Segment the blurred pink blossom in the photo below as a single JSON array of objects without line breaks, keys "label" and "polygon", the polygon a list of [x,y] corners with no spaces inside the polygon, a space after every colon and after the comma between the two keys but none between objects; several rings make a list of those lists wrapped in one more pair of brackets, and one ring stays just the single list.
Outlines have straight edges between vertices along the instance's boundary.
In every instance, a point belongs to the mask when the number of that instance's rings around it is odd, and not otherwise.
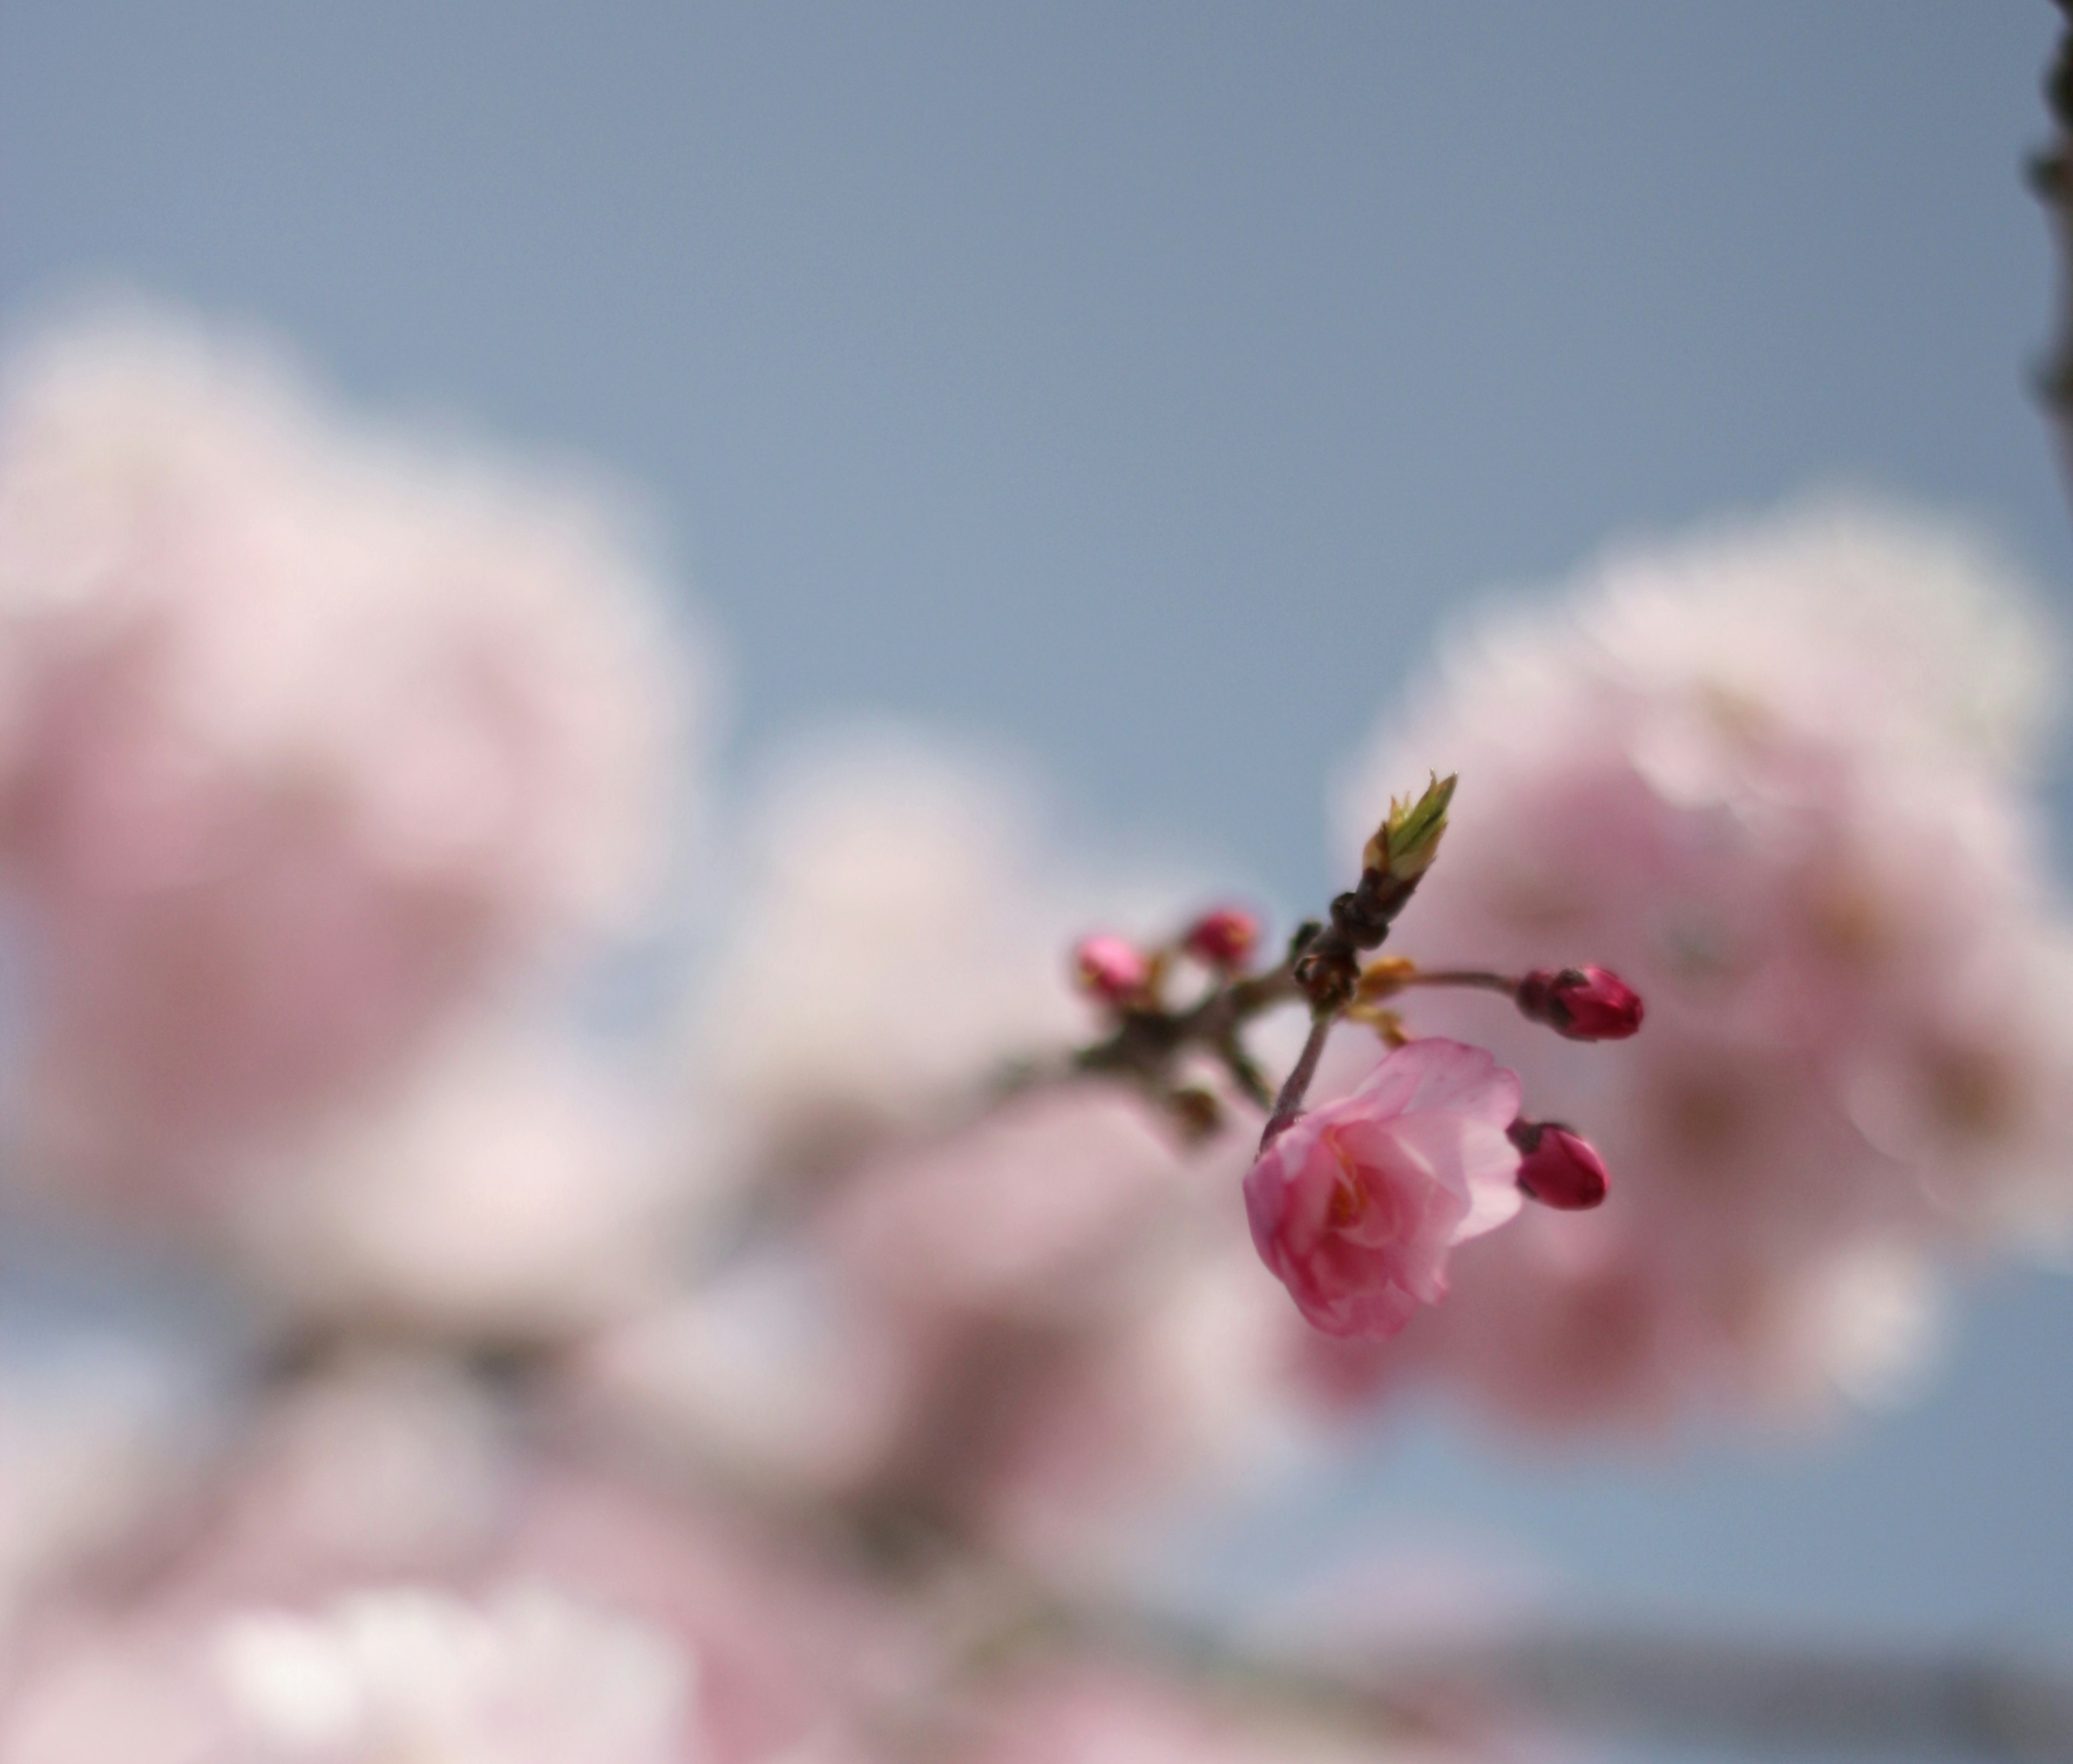
[{"label": "blurred pink blossom", "polygon": [[1519,1211],[1519,1153],[1506,1134],[1519,1111],[1519,1082],[1482,1049],[1432,1037],[1391,1051],[1350,1094],[1304,1112],[1268,1144],[1244,1181],[1247,1210],[1257,1249],[1313,1325],[1335,1337],[1387,1337],[1398,1333],[1421,1305],[1435,1304],[1445,1294],[1448,1254],[1457,1244],[1497,1228]]},{"label": "blurred pink blossom", "polygon": [[457,1764],[701,1764],[714,1757],[699,1730],[695,1659],[647,1626],[538,1583],[501,1585],[480,1599],[407,1584],[356,1589],[307,1612],[263,1606],[229,1608],[196,1626],[128,1623],[84,1634],[39,1659],[31,1678],[0,1706],[0,1758],[6,1764],[187,1764],[200,1758],[253,1764],[384,1764],[404,1758]]},{"label": "blurred pink blossom", "polygon": [[1277,1424],[1265,1398],[1279,1370],[1275,1313],[1285,1301],[1243,1242],[1239,1198],[1245,1128],[1206,1148],[1185,1149],[1150,1106],[1115,1085],[1086,1081],[1031,1092],[966,1125],[879,1150],[832,1186],[796,1231],[738,1257],[667,1306],[606,1332],[571,1363],[574,1413],[615,1416],[691,1463],[802,1495],[884,1504],[954,1518],[1061,1576],[1143,1565],[1148,1511],[1171,1508],[1242,1466]]},{"label": "blurred pink blossom", "polygon": [[1065,954],[1095,907],[1128,904],[1090,887],[1045,850],[1032,790],[1006,770],[959,757],[909,732],[868,728],[830,738],[796,752],[764,793],[748,828],[739,898],[695,1002],[685,1048],[690,1098],[715,1188],[814,1177],[854,1163],[880,1142],[927,1130],[970,1110],[974,1095],[1011,1059],[1051,1054],[1088,1029],[1088,1007],[1066,984]]},{"label": "blurred pink blossom", "polygon": [[1151,975],[1151,964],[1144,953],[1127,939],[1107,932],[1082,938],[1072,953],[1074,975],[1082,990],[1111,1004],[1120,1004],[1144,991]]},{"label": "blurred pink blossom", "polygon": [[853,1314],[900,1343],[908,1372],[887,1458],[873,1469],[873,1485],[896,1498],[946,1508],[1005,1542],[1040,1551],[1050,1572],[1099,1568],[1095,1558],[1117,1546],[1117,1519],[1198,1491],[1245,1453],[1271,1365],[1268,1280],[1233,1255],[1247,1127],[1205,1148],[1187,1148],[1144,1099],[1112,1083],[1082,1080],[1015,1097],[975,1123],[921,1145],[888,1152],[860,1168],[813,1227]]},{"label": "blurred pink blossom", "polygon": [[653,1106],[582,1050],[543,1027],[500,1021],[464,1025],[393,1079],[335,1109],[291,1145],[253,1159],[228,1222],[246,1271],[268,1297],[303,1325],[398,1329],[460,1343],[540,1344],[563,1340],[653,1300],[664,1284],[674,1206],[672,1158]]},{"label": "blurred pink blossom", "polygon": [[1247,1105],[1230,1136],[1193,1152],[1146,1100],[1111,1082],[1043,1083],[988,1107],[987,1090],[1018,1059],[1047,1061],[1098,1030],[1100,1012],[1074,992],[1065,956],[1086,923],[1111,923],[1144,936],[1179,928],[1193,889],[1093,884],[1044,848],[1027,791],[996,771],[882,732],[851,738],[794,760],[756,820],[741,914],[702,996],[688,1044],[688,1085],[715,1194],[737,1197],[750,1238],[681,1296],[608,1333],[572,1362],[578,1406],[596,1403],[691,1459],[791,1491],[934,1513],[1064,1565],[1077,1544],[1089,1561],[1114,1544],[1117,1517],[1229,1462],[1247,1438],[1280,1338],[1234,1329],[1234,1317],[1265,1324],[1272,1282],[1234,1257]]},{"label": "blurred pink blossom", "polygon": [[[1007,1099],[966,1127],[885,1153],[860,1168],[815,1225],[853,1280],[868,1284],[888,1304],[1036,1316],[1078,1315],[1102,1303],[1186,1217],[1196,1185],[1214,1180],[1177,1146],[1172,1129],[1135,1095],[1113,1081],[1084,1080],[1045,1086]],[[1205,1161],[1228,1168],[1233,1160],[1213,1150]]]},{"label": "blurred pink blossom", "polygon": [[[369,1711],[394,1693],[397,1721],[434,1720],[410,1688],[453,1667],[442,1638],[473,1633],[470,1658],[522,1663],[549,1702],[531,1710],[558,1748],[587,1677],[604,1729],[567,1728],[604,1749],[575,1755],[696,1759],[737,1764],[784,1757],[839,1728],[847,1710],[917,1671],[911,1626],[849,1566],[750,1502],[704,1502],[615,1466],[609,1436],[594,1459],[546,1432],[525,1432],[495,1387],[439,1358],[360,1354],[301,1376],[257,1413],[249,1439],[201,1482],[170,1489],[97,1572],[27,1606],[8,1638],[20,1671],[0,1692],[0,1764],[112,1757],[154,1758],[155,1729],[188,1736],[167,1758],[249,1755],[209,1749],[274,1737],[248,1724],[276,1711],[223,1702],[220,1637],[253,1629],[303,1638],[310,1647],[265,1659],[307,1660],[327,1628],[369,1600],[446,1614],[437,1626],[399,1628],[394,1667],[414,1668],[406,1684],[365,1684]],[[606,1694],[617,1675],[606,1634],[639,1638],[646,1658],[670,1662],[665,1679],[695,1697],[695,1741],[688,1751],[637,1750],[649,1730]],[[559,1764],[563,1750],[499,1751],[518,1740],[497,1725],[520,1684],[498,1669],[476,1685],[464,1671],[451,1688],[470,1694],[447,1715],[491,1724],[480,1733],[464,1725],[427,1756]],[[387,1759],[396,1736],[344,1726],[311,1760]],[[674,1717],[651,1739],[690,1744]],[[258,1748],[249,1756],[300,1761],[303,1752]],[[117,1744],[134,1723],[141,1737],[134,1753]],[[534,1619],[550,1607],[570,1615],[567,1623]]]},{"label": "blurred pink blossom", "polygon": [[1617,1179],[1611,1201],[1589,1216],[1534,1215],[1457,1256],[1454,1298],[1370,1361],[1381,1379],[1424,1371],[1466,1384],[1506,1414],[1541,1422],[1662,1419],[1703,1392],[1765,1403],[1804,1399],[1832,1379],[1861,1389],[1891,1380],[1926,1337],[1938,1247],[2063,1223],[2073,1195],[2073,941],[2024,780],[2049,690],[2054,645],[2016,587],[1966,542],[1938,527],[1873,509],[1836,507],[1608,559],[1560,607],[1490,618],[1454,653],[1407,725],[1380,741],[1346,793],[1345,835],[1364,835],[1392,781],[1439,760],[1461,773],[1445,854],[1393,936],[1392,947],[1437,967],[1603,961],[1647,999],[1647,1028],[1631,1044],[1574,1047],[1478,998],[1420,992],[1405,1002],[1413,1027],[1487,1042],[1524,1080],[1526,1107],[1586,1130]]},{"label": "blurred pink blossom", "polygon": [[666,773],[694,673],[666,629],[661,598],[600,502],[584,493],[339,425],[270,357],[168,321],[138,319],[61,332],[14,359],[0,410],[0,863],[27,952],[36,1066],[26,1094],[44,1157],[134,1197],[170,1199],[220,1180],[219,1156],[390,1065],[462,1000],[509,983],[513,966],[557,942],[618,923],[649,898],[674,785]]},{"label": "blurred pink blossom", "polygon": [[796,1510],[744,1489],[736,1500],[700,1498],[637,1470],[612,1470],[546,1454],[532,1465],[513,1526],[498,1560],[504,1576],[540,1580],[644,1623],[697,1661],[702,1727],[715,1764],[777,1764],[845,1756],[840,1736],[859,1712],[904,1692],[940,1663],[940,1640],[925,1633],[922,1611],[901,1604],[894,1589],[872,1585]]},{"label": "blurred pink blossom", "polygon": [[478,1576],[496,1564],[518,1513],[525,1475],[505,1416],[490,1391],[446,1356],[369,1347],[343,1349],[306,1374],[262,1394],[246,1420],[246,1434],[198,1489],[168,1490],[169,1505],[156,1522],[165,1537],[146,1560],[170,1554],[155,1589],[156,1601],[202,1611],[258,1601],[303,1605],[352,1585],[398,1581],[445,1581]]}]

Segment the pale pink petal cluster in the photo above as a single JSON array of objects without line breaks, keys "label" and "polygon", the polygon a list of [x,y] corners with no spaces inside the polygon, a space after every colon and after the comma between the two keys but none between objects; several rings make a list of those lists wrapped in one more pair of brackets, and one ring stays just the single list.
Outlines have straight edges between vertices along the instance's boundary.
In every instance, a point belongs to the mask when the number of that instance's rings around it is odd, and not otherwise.
[{"label": "pale pink petal cluster", "polygon": [[389,1067],[464,1001],[509,983],[513,965],[642,908],[655,881],[674,786],[665,773],[693,688],[661,598],[608,507],[583,489],[340,423],[270,356],[167,320],[138,317],[63,332],[11,361],[0,406],[0,876],[25,950],[37,1063],[25,1095],[43,1158],[126,1192],[166,1198],[216,1181],[218,1156]]},{"label": "pale pink petal cluster", "polygon": [[712,1756],[698,1729],[695,1661],[655,1630],[540,1583],[500,1585],[478,1599],[410,1584],[358,1589],[306,1611],[260,1605],[229,1609],[195,1626],[125,1625],[52,1651],[0,1714],[0,1758],[10,1764],[180,1764],[205,1757],[251,1764],[387,1764],[402,1758],[464,1764],[705,1764]]},{"label": "pale pink petal cluster", "polygon": [[1456,648],[1407,723],[1389,730],[1346,790],[1345,834],[1358,837],[1396,781],[1439,758],[1461,773],[1441,868],[1403,917],[1391,945],[1429,966],[1528,969],[1601,962],[1646,999],[1646,1027],[1617,1046],[1576,1046],[1479,996],[1418,995],[1412,1024],[1488,1043],[1523,1078],[1528,1114],[1583,1125],[1613,1174],[1612,1200],[1587,1216],[1533,1215],[1457,1258],[1455,1298],[1378,1358],[1378,1377],[1419,1370],[1467,1384],[1507,1412],[1544,1421],[1666,1416],[1700,1393],[1761,1401],[1801,1398],[1833,1378],[1861,1386],[1921,1342],[1938,1247],[2064,1218],[2073,1207],[2073,995],[2066,987],[2070,920],[2043,860],[2042,826],[2027,782],[2055,648],[2018,585],[1960,534],[1878,509],[1844,505],[1609,557],[1553,606],[1491,616]]},{"label": "pale pink petal cluster", "polygon": [[1084,1026],[1085,1012],[1065,983],[1067,956],[1089,890],[1046,852],[1033,791],[1008,768],[968,759],[905,729],[863,727],[796,750],[766,786],[744,829],[739,891],[686,1032],[690,1099],[713,1161],[750,1178],[781,1178],[851,1161],[878,1140],[932,1125],[946,1108],[959,1111],[1004,1061],[1065,1045]]},{"label": "pale pink petal cluster", "polygon": [[1391,1051],[1350,1094],[1307,1111],[1269,1142],[1244,1182],[1248,1218],[1258,1251],[1312,1324],[1332,1336],[1383,1337],[1396,1334],[1420,1309],[1445,1296],[1450,1251],[1508,1221],[1520,1209],[1519,1153],[1506,1135],[1520,1108],[1519,1081],[1483,1049],[1435,1037]]},{"label": "pale pink petal cluster", "polygon": [[906,736],[874,732],[793,760],[753,823],[743,912],[704,991],[689,1038],[690,1089],[711,1195],[733,1197],[740,1218],[784,1225],[707,1274],[694,1290],[600,1338],[578,1363],[591,1395],[674,1444],[781,1486],[918,1505],[1062,1552],[1068,1531],[1086,1544],[1107,1517],[1157,1492],[1161,1476],[1214,1471],[1243,1440],[1273,1353],[1230,1352],[1222,1381],[1202,1375],[1203,1340],[1232,1346],[1226,1321],[1273,1300],[1271,1281],[1229,1255],[1239,1216],[1236,1190],[1258,1114],[1239,1103],[1230,1134],[1192,1151],[1145,1099],[1112,1082],[1047,1083],[989,1105],[987,1094],[1021,1061],[1046,1060],[1098,1028],[1102,1007],[1076,994],[1069,952],[1093,925],[1179,928],[1189,893],[1141,883],[1098,888],[1046,852],[1027,792],[1001,773]]},{"label": "pale pink petal cluster", "polygon": [[672,1304],[604,1334],[578,1362],[583,1412],[612,1413],[701,1462],[719,1461],[766,1486],[938,1513],[1042,1558],[1050,1570],[1115,1571],[1143,1555],[1144,1510],[1231,1469],[1259,1437],[1279,1346],[1273,1282],[1235,1240],[1247,1131],[1191,1153],[1144,1102],[1113,1085],[1085,1082],[1042,1089],[910,1144],[884,1144],[827,1173],[794,1230],[774,1246],[737,1256]]},{"label": "pale pink petal cluster", "polygon": [[[304,1376],[255,1416],[250,1435],[198,1483],[163,1488],[159,1507],[132,1523],[119,1572],[78,1575],[28,1605],[6,1637],[16,1670],[0,1691],[0,1764],[122,1758],[253,1758],[295,1764],[425,1756],[467,1764],[550,1764],[594,1757],[752,1764],[808,1755],[909,1646],[904,1622],[866,1584],[797,1538],[641,1477],[615,1474],[521,1434],[499,1391],[443,1356],[363,1354]],[[253,1671],[223,1678],[226,1636],[257,1634],[279,1640],[241,1662]],[[377,1607],[398,1618],[363,1657],[361,1614]],[[307,1733],[292,1726],[298,1687],[321,1693]]]},{"label": "pale pink petal cluster", "polygon": [[674,1157],[653,1105],[570,1037],[544,1025],[501,1019],[461,1025],[398,1075],[320,1118],[286,1148],[270,1148],[241,1166],[237,1195],[226,1205],[225,1230],[248,1276],[270,1301],[307,1326],[388,1328],[458,1343],[484,1339],[515,1344],[564,1341],[657,1298],[670,1271],[668,1247],[675,1210]]},{"label": "pale pink petal cluster", "polygon": [[[1220,1473],[1244,1448],[1271,1360],[1234,1338],[1237,1317],[1264,1326],[1271,1283],[1229,1255],[1247,1127],[1205,1148],[1189,1149],[1141,1099],[1110,1083],[1057,1085],[999,1106],[986,1119],[921,1146],[885,1153],[861,1167],[810,1229],[852,1317],[896,1344],[908,1375],[886,1457],[872,1468],[872,1484],[951,1511],[1010,1545],[1041,1550],[1052,1570],[1116,1568],[1119,1525]],[[1221,1351],[1221,1384],[1193,1370],[1201,1355]]]}]

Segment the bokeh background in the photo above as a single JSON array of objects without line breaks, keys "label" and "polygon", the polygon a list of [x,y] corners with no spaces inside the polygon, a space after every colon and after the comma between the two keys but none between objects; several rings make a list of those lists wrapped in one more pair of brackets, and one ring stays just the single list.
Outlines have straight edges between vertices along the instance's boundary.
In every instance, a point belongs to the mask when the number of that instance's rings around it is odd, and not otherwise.
[{"label": "bokeh background", "polygon": [[[2071,612],[2069,521],[2026,376],[2048,332],[2054,265],[2020,168],[2046,126],[2036,92],[2054,21],[2042,3],[1473,6],[615,6],[365,1],[348,8],[16,0],[0,9],[0,321],[19,327],[86,292],[127,287],[290,338],[354,398],[594,460],[641,487],[732,664],[726,776],[745,781],[797,730],[858,711],[892,711],[1029,758],[1099,837],[1200,858],[1287,908],[1327,888],[1326,783],[1455,612],[1489,591],[1556,579],[1611,539],[1859,484],[1971,519]],[[1188,1570],[1200,1589],[1268,1598],[1329,1570],[1348,1528],[1539,1578],[1594,1612],[1679,1614],[1775,1631],[2037,1644],[2073,1634],[2073,1288],[2055,1275],[2001,1272],[1969,1289],[1943,1365],[1918,1402],[1807,1437],[1688,1435],[1643,1455],[1595,1445],[1525,1461],[1445,1411],[1396,1415],[1352,1465],[1280,1493]],[[2052,785],[2063,838],[2073,805],[2063,763]]]}]

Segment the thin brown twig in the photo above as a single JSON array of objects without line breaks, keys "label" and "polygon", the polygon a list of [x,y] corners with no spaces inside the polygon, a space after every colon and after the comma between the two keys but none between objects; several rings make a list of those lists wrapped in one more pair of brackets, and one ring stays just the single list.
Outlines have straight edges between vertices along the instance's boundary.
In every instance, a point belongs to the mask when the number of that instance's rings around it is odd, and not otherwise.
[{"label": "thin brown twig", "polygon": [[1260,1146],[1263,1152],[1297,1116],[1315,1074],[1332,1025],[1337,1019],[1334,1014],[1321,1012],[1313,1016],[1309,1032],[1299,1057],[1283,1086],[1262,1134]]},{"label": "thin brown twig", "polygon": [[2067,475],[2068,497],[2073,497],[2073,0],[2056,0],[2066,23],[2043,87],[2057,134],[2050,147],[2033,157],[2029,167],[2030,185],[2050,216],[2059,250],[2058,332],[2036,373],[2036,390],[2054,426],[2062,472]]}]

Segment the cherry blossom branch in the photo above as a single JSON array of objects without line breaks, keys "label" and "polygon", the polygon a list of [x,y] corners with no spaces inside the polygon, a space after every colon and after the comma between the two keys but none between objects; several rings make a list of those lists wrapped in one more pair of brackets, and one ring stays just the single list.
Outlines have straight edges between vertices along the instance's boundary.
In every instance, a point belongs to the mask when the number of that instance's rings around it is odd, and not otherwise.
[{"label": "cherry blossom branch", "polygon": [[1519,979],[1486,971],[1471,970],[1424,970],[1407,966],[1403,972],[1398,983],[1403,987],[1432,987],[1473,988],[1490,991],[1516,997],[1522,983]]},{"label": "cherry blossom branch", "polygon": [[[1287,1003],[1308,1002],[1313,1021],[1302,1055],[1273,1100],[1265,1139],[1270,1140],[1300,1111],[1332,1024],[1355,1004],[1362,983],[1364,954],[1380,946],[1436,855],[1457,780],[1434,776],[1422,795],[1395,802],[1365,849],[1357,885],[1333,899],[1327,919],[1300,925],[1282,963],[1264,975],[1243,973],[1259,930],[1249,917],[1226,908],[1197,921],[1175,944],[1146,955],[1122,938],[1104,934],[1083,940],[1075,955],[1082,987],[1110,1006],[1117,1020],[1110,1036],[1072,1056],[1070,1070],[1127,1077],[1170,1109],[1185,1128],[1199,1136],[1220,1125],[1221,1110],[1214,1095],[1182,1076],[1181,1063],[1189,1053],[1205,1053],[1220,1063],[1238,1090],[1265,1108],[1270,1089],[1243,1045],[1239,1032],[1254,1016]],[[1184,953],[1205,962],[1218,975],[1216,984],[1192,1006],[1176,1011],[1164,1000],[1164,983],[1174,962]]]},{"label": "cherry blossom branch", "polygon": [[1540,1727],[1572,1735],[1779,1753],[2034,1760],[2073,1760],[2073,1675],[2013,1657],[1810,1642],[1792,1645],[1728,1635],[1641,1628],[1523,1627],[1440,1646],[1374,1652],[1360,1663],[1324,1663],[1294,1651],[1254,1649],[1222,1633],[1164,1615],[1140,1611],[1081,1617],[1082,1633],[1199,1680],[1390,1737],[1462,1728]]},{"label": "cherry blossom branch", "polygon": [[1581,1629],[1564,1623],[1376,1659],[1354,1675],[1390,1705],[1412,1709],[1472,1707],[1482,1713],[1577,1733],[1757,1751],[2073,1760],[2073,1675],[2017,1657],[1759,1640],[1649,1627]]},{"label": "cherry blossom branch", "polygon": [[880,1712],[896,1728],[926,1733],[943,1700],[971,1682],[1045,1648],[1099,1654],[1216,1692],[1265,1713],[1296,1712],[1381,1740],[1512,1725],[1667,1744],[1733,1746],[1762,1751],[2073,1760],[2073,1677],[2009,1655],[1884,1649],[1830,1642],[1795,1644],[1651,1626],[1520,1626],[1441,1644],[1317,1654],[1299,1642],[1271,1646],[1160,1608],[1067,1593],[1005,1557],[944,1516],[910,1509],[905,1523],[888,1527],[882,1511],[785,1493],[763,1479],[736,1476],[674,1437],[666,1452],[628,1416],[532,1409],[527,1436],[550,1456],[572,1453],[624,1476],[696,1489],[777,1540],[849,1564],[900,1597],[935,1604],[958,1639],[946,1676],[908,1687],[900,1709]]},{"label": "cherry blossom branch", "polygon": [[972,1655],[995,1664],[1020,1648],[1060,1644],[1120,1655],[1260,1707],[1325,1720],[1379,1740],[1517,1726],[1679,1745],[1729,1746],[1751,1751],[2073,1761],[2073,1674],[2011,1655],[1775,1640],[1648,1627],[1517,1625],[1445,1643],[1316,1657],[1299,1646],[1260,1647],[1222,1629],[1156,1608],[1078,1601],[996,1563],[1006,1626],[987,1633]]},{"label": "cherry blossom branch", "polygon": [[2047,210],[2058,243],[2060,268],[2058,333],[2036,375],[2037,391],[2055,427],[2062,471],[2069,474],[2068,494],[2073,496],[2073,0],[2056,0],[2066,24],[2044,85],[2045,96],[2058,133],[2050,147],[2033,157],[2029,168],[2031,187]]}]

